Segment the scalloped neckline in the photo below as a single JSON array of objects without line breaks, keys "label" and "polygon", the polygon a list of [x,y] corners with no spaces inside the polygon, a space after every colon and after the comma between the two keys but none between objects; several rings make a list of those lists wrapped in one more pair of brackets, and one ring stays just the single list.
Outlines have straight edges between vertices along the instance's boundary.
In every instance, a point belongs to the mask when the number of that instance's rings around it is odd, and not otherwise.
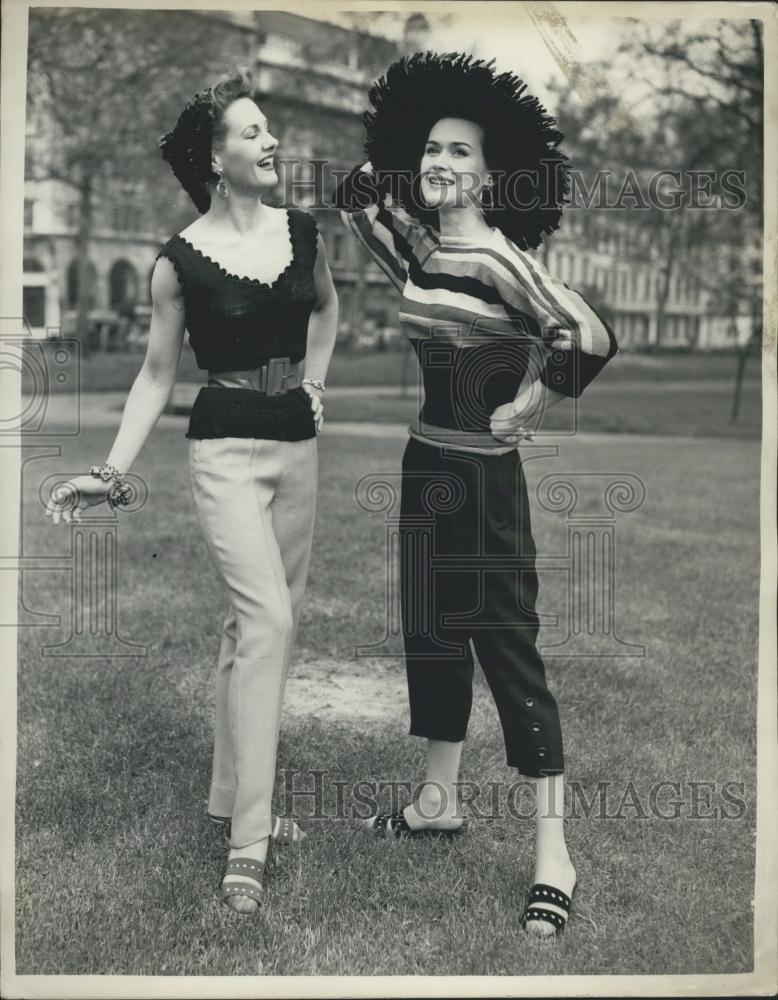
[{"label": "scalloped neckline", "polygon": [[228,271],[217,261],[201,250],[179,233],[175,236],[200,257],[218,268],[224,277],[233,280],[245,282],[263,288],[271,290],[282,281],[291,270],[297,261],[297,244],[292,219],[292,214],[289,209],[285,209],[287,217],[287,231],[289,236],[292,253],[290,261],[280,273],[270,282],[263,281],[249,276],[235,274]]}]

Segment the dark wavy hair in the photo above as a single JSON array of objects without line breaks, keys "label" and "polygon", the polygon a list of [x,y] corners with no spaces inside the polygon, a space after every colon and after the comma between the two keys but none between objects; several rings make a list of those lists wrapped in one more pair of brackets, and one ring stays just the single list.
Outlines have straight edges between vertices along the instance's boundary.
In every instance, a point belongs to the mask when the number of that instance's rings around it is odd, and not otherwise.
[{"label": "dark wavy hair", "polygon": [[174,174],[201,214],[206,212],[211,205],[211,194],[208,185],[218,182],[218,176],[212,171],[212,154],[223,143],[227,129],[225,118],[226,111],[233,102],[245,96],[256,102],[261,96],[251,72],[245,67],[232,70],[212,86],[200,92],[185,106],[172,130],[160,138],[159,145],[163,158],[168,162]]},{"label": "dark wavy hair", "polygon": [[371,86],[368,97],[374,109],[363,116],[366,133],[365,150],[373,166],[378,185],[388,185],[403,208],[420,221],[437,229],[437,211],[426,207],[419,190],[419,167],[429,133],[438,120],[449,117],[466,119],[482,126],[484,133],[484,156],[493,179],[492,206],[483,212],[488,225],[497,227],[521,249],[538,248],[544,236],[559,228],[563,204],[569,192],[568,158],[557,148],[563,137],[537,98],[525,93],[526,84],[512,73],[495,74],[492,64],[463,53],[438,54],[427,50],[398,60]]}]

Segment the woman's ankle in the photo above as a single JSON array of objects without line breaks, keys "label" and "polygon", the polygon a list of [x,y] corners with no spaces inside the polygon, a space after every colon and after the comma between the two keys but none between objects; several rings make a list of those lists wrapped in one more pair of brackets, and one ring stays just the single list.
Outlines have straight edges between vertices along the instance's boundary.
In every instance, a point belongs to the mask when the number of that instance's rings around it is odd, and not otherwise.
[{"label": "woman's ankle", "polygon": [[270,835],[268,834],[258,840],[246,845],[239,847],[230,846],[229,855],[230,859],[240,855],[264,860],[269,847]]},{"label": "woman's ankle", "polygon": [[456,789],[445,787],[436,782],[426,782],[422,787],[414,805],[415,812],[430,823],[444,818],[449,819],[458,817],[458,805]]}]

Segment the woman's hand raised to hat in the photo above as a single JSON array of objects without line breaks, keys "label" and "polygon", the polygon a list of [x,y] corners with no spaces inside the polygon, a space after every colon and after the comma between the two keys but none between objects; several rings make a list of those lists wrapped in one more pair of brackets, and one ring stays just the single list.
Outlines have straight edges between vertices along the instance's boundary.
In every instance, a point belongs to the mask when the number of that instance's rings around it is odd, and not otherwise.
[{"label": "woman's hand raised to hat", "polygon": [[363,188],[368,188],[373,189],[371,197],[375,203],[368,204],[363,210],[366,217],[372,226],[380,210],[378,202],[382,198],[381,194],[374,190],[373,180],[375,177],[375,172],[373,167],[371,161],[367,161],[359,167],[358,173],[363,173],[370,177],[372,181],[363,183]]}]

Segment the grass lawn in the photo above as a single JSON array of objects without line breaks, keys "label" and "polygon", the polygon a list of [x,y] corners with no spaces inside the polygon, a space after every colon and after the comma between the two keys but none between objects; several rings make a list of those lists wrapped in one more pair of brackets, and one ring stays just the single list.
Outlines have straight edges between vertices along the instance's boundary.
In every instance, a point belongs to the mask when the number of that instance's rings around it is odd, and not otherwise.
[{"label": "grass lawn", "polygon": [[[617,519],[617,635],[647,648],[643,659],[547,658],[548,676],[563,716],[568,774],[590,797],[600,780],[612,782],[607,817],[570,815],[567,835],[579,878],[570,925],[559,943],[536,945],[522,936],[517,918],[532,875],[532,819],[471,819],[469,832],[454,845],[376,843],[350,819],[332,818],[337,780],[345,783],[345,813],[353,811],[352,782],[390,780],[417,782],[423,775],[423,741],[409,737],[402,658],[355,658],[354,646],[379,641],[384,632],[384,521],[355,506],[354,485],[365,472],[398,471],[402,441],[322,434],[318,517],[308,595],[294,658],[279,753],[278,809],[292,770],[309,789],[314,768],[323,772],[323,818],[312,817],[310,800],[298,800],[296,813],[311,835],[302,849],[281,851],[259,918],[240,920],[216,899],[226,851],[204,818],[210,758],[211,683],[226,600],[196,525],[187,479],[184,423],[179,430],[158,428],[134,469],[151,484],[150,501],[139,513],[119,516],[119,632],[125,639],[148,644],[148,655],[130,660],[43,658],[40,645],[65,639],[67,628],[22,629],[19,654],[16,972],[21,974],[318,975],[465,975],[731,973],[751,970],[755,810],[755,695],[759,558],[757,442],[664,442],[613,435],[609,442],[563,441],[558,458],[525,462],[530,491],[548,472],[631,472],[645,480],[644,506]],[[49,472],[86,467],[108,451],[115,429],[101,428],[62,443],[62,455],[25,465],[24,553],[67,554],[70,529],[44,521],[37,486]],[[506,766],[496,709],[479,671],[463,763],[462,780],[511,784],[517,774]],[[69,615],[68,573],[29,571],[21,593],[27,610]],[[644,808],[659,781],[679,782],[680,816],[666,820],[620,803],[631,784]],[[540,555],[565,552],[565,515],[545,512],[533,498],[533,526]],[[740,782],[744,809],[733,818],[692,816],[691,796],[702,797],[703,814],[722,806],[723,782]],[[564,573],[543,571],[539,611],[560,614],[567,604]]]}]

